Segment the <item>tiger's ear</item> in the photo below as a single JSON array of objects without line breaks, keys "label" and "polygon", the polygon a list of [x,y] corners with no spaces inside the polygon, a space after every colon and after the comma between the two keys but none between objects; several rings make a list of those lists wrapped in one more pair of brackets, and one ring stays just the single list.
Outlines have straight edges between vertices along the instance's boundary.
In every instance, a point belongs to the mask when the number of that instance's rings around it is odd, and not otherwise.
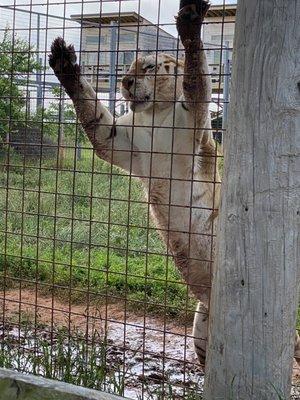
[{"label": "tiger's ear", "polygon": [[174,64],[179,66],[183,68],[184,66],[184,61],[183,59],[179,59],[171,55],[167,54],[164,55],[167,61],[170,61],[174,63]]},{"label": "tiger's ear", "polygon": [[177,59],[173,56],[169,54],[164,54],[164,59],[165,57],[166,61],[170,61],[176,64],[177,63]]}]

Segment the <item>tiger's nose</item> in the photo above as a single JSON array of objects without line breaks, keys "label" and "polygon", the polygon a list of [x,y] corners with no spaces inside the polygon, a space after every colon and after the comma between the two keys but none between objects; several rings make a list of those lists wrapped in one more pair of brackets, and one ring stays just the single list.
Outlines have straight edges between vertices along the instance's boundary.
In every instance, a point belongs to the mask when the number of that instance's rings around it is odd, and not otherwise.
[{"label": "tiger's nose", "polygon": [[122,81],[122,85],[128,90],[131,88],[135,81],[136,80],[132,77],[130,76],[127,76],[123,77]]}]

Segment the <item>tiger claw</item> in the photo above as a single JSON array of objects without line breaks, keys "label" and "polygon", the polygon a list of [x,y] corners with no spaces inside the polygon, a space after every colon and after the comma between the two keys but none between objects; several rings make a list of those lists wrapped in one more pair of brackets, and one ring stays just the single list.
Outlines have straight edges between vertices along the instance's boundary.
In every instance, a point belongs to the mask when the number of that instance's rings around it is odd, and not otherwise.
[{"label": "tiger claw", "polygon": [[202,24],[205,16],[210,6],[209,2],[205,0],[181,0],[180,4],[180,8],[176,22],[178,32],[182,42],[185,47],[191,40],[197,42],[200,38],[200,33]]},{"label": "tiger claw", "polygon": [[191,20],[195,19],[195,18],[199,17],[203,20],[210,6],[210,5],[209,1],[205,0],[180,0],[179,16],[181,16],[181,14],[186,16],[190,15]]},{"label": "tiger claw", "polygon": [[179,12],[179,17],[180,17],[187,20],[194,21],[199,17],[199,15],[196,9],[196,7],[193,3],[193,5],[183,7]]},{"label": "tiger claw", "polygon": [[61,37],[57,37],[53,42],[51,46],[51,52],[49,56],[49,64],[56,74],[63,72],[63,70],[68,68],[68,66],[75,66],[77,58],[76,55],[75,50],[73,45],[67,46],[65,40]]},{"label": "tiger claw", "polygon": [[57,37],[53,42],[51,46],[51,51],[49,57],[49,65],[53,70],[56,76],[70,97],[74,96],[79,79],[80,75],[80,66],[76,63],[77,59],[74,47],[72,44],[67,46],[65,41],[62,37]]}]

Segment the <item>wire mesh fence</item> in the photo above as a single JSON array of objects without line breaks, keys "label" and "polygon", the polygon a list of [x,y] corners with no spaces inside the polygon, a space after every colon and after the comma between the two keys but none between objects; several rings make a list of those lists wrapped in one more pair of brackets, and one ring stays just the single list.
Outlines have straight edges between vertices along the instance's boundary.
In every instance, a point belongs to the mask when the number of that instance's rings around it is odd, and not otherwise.
[{"label": "wire mesh fence", "polygon": [[[199,360],[204,362],[210,280],[215,243],[215,230],[222,165],[222,140],[226,127],[229,79],[236,7],[225,3],[211,6],[204,20],[201,33],[209,68],[206,74],[212,86],[212,97],[205,100],[209,117],[199,129],[197,118],[182,95],[184,78],[190,74],[184,71],[185,48],[179,39],[174,18],[180,5],[165,1],[126,0],[106,1],[2,0],[0,10],[0,53],[1,215],[1,339],[0,366],[120,394],[132,398],[201,398],[203,372],[194,350],[194,335]],[[81,71],[76,93],[82,97],[70,101],[70,88],[61,84],[47,63],[51,45],[57,36],[74,45]],[[149,82],[143,98],[139,98],[142,82]],[[203,100],[196,105],[201,109]]]}]

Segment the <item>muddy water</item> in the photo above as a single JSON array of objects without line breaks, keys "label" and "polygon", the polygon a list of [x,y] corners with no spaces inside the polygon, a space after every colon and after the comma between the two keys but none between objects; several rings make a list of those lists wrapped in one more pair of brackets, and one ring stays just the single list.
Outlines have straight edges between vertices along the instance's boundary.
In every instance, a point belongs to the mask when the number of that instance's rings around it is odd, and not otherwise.
[{"label": "muddy water", "polygon": [[[180,399],[185,397],[186,391],[201,394],[203,382],[203,371],[195,364],[196,360],[193,353],[191,340],[174,334],[157,333],[157,326],[149,325],[146,329],[137,322],[131,325],[116,323],[109,324],[105,350],[105,362],[108,375],[114,373],[116,382],[121,376],[124,387],[124,396],[133,399],[163,399]],[[34,352],[39,357],[45,357],[45,343],[49,342],[49,348],[46,352],[58,355],[57,342],[61,340],[61,333],[57,333],[60,339],[46,328],[34,330],[30,329],[22,330],[15,326],[7,324],[0,327],[0,335],[6,351],[9,355],[12,368],[28,373],[33,373],[33,366],[34,362],[31,356]],[[71,347],[73,355],[72,362],[75,375],[77,372],[76,359],[81,358],[82,354],[73,341]],[[37,372],[41,375],[45,375],[45,368],[43,363]],[[98,344],[94,344],[94,351],[100,354],[102,350]],[[71,349],[66,337],[65,342],[65,354]],[[113,390],[111,380],[107,382],[107,387]],[[50,352],[50,343],[53,347]],[[55,376],[60,378],[59,374]]]},{"label": "muddy water", "polygon": [[[115,371],[116,381],[121,376],[124,383],[124,395],[131,399],[151,399],[155,400],[166,399],[183,399],[187,397],[187,393],[193,393],[193,400],[199,399],[202,392],[204,378],[202,370],[195,363],[195,358],[193,353],[191,339],[186,341],[184,337],[172,334],[165,335],[161,333],[157,335],[157,326],[150,326],[145,329],[137,323],[131,325],[113,324],[109,326],[106,353],[106,360],[108,371]],[[48,329],[33,331],[20,331],[17,327],[6,325],[4,329],[0,325],[0,335],[9,346],[9,351],[12,358],[12,367],[28,373],[33,373],[33,365],[26,355],[26,350],[30,352],[39,347],[38,340],[46,341],[54,343],[54,353],[56,340]],[[292,389],[291,400],[300,400],[299,386],[295,384]],[[113,386],[108,381],[106,388],[113,392]],[[19,351],[20,346],[24,354],[19,357],[15,357]],[[46,370],[39,369],[39,374],[44,375]],[[72,347],[73,352],[77,351],[76,347]],[[66,352],[69,349],[66,343]]]},{"label": "muddy water", "polygon": [[203,385],[204,377],[203,371],[197,364],[193,349],[192,339],[185,337],[184,333],[163,333],[163,326],[159,326],[150,320],[145,327],[137,321],[132,321],[132,323],[124,325],[117,323],[110,323],[108,331],[108,336],[111,346],[109,353],[117,356],[121,361],[125,359],[124,365],[128,371],[126,379],[126,395],[131,398],[137,398],[141,394],[143,389],[151,387],[151,391],[157,389],[158,393],[164,383],[164,390],[168,392],[171,386],[173,396],[179,398],[183,398],[184,388],[192,390],[196,393],[201,393]]},{"label": "muddy water", "polygon": [[[51,329],[65,329],[84,334],[88,332],[90,338],[93,334],[93,330],[97,330],[97,342],[106,342],[106,361],[109,372],[116,370],[116,376],[121,374],[125,385],[125,396],[134,399],[160,399],[164,398],[169,399],[184,398],[186,391],[201,393],[203,384],[203,371],[199,366],[194,354],[191,333],[191,321],[186,325],[179,321],[151,317],[126,311],[122,304],[115,304],[90,306],[88,311],[86,306],[74,305],[69,310],[69,305],[61,302],[51,296],[36,296],[35,292],[23,289],[21,295],[18,290],[10,290],[5,293],[5,311],[7,323],[1,338],[14,347],[16,352],[21,339],[22,347],[30,351],[39,346],[38,342],[43,338],[50,343],[56,342],[55,335],[51,337]],[[44,328],[32,330],[29,326],[25,332],[23,328],[19,331],[18,327],[20,313],[30,322],[34,321],[37,317],[37,326]],[[20,363],[25,365],[28,373],[33,372],[29,362],[25,355]],[[14,326],[10,321],[17,321]],[[4,307],[0,301],[0,309]],[[14,365],[20,370],[20,365]]]},{"label": "muddy water", "polygon": [[[78,305],[69,306],[49,296],[42,296],[28,290],[16,291],[12,290],[5,292],[5,310],[7,323],[0,328],[0,335],[3,342],[10,344],[7,348],[11,358],[12,367],[29,373],[33,371],[32,359],[26,356],[38,348],[42,339],[44,343],[52,344],[52,353],[56,352],[55,344],[58,340],[55,336],[58,330],[80,332],[83,336],[88,331],[88,338],[93,335],[93,329],[97,330],[97,342],[93,345],[99,355],[103,349],[99,344],[105,342],[105,360],[108,375],[115,374],[116,381],[121,375],[125,396],[132,399],[151,399],[155,400],[168,399],[182,399],[187,398],[187,392],[194,392],[193,400],[199,399],[203,388],[204,375],[196,360],[193,349],[190,322],[186,325],[181,321],[167,320],[140,315],[125,311],[121,304],[99,305],[95,307],[89,307]],[[20,315],[25,316],[28,322],[36,320],[38,328],[34,330],[30,328],[18,330]],[[292,393],[292,400],[300,400],[299,386],[295,383]],[[299,381],[300,369],[294,369],[294,382]],[[72,351],[75,359],[79,348],[73,344]],[[14,355],[20,352],[20,347],[24,348],[24,354],[17,359]],[[114,386],[109,382],[106,387],[112,390]],[[45,372],[42,367],[39,372],[42,376]],[[0,302],[0,308],[3,309],[4,305]],[[65,346],[68,350],[67,339]],[[55,333],[50,334],[53,328]]]}]

